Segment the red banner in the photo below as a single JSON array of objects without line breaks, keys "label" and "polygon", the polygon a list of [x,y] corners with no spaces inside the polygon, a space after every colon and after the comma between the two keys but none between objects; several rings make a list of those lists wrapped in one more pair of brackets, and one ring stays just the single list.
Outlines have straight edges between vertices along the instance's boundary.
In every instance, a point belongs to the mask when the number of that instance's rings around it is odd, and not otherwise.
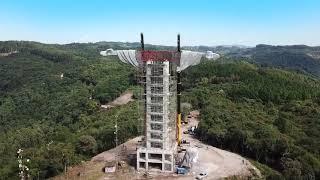
[{"label": "red banner", "polygon": [[141,60],[145,62],[148,61],[167,61],[179,63],[180,59],[180,52],[172,51],[154,51],[148,50],[146,51],[141,51]]}]

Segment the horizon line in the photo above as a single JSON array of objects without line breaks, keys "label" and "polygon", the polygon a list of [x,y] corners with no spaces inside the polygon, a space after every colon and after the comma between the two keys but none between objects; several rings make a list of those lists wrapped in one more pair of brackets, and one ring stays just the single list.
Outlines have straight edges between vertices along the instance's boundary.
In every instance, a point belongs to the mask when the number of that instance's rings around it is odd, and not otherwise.
[{"label": "horizon line", "polygon": [[[137,43],[141,43],[138,41],[112,41],[104,40],[98,41],[78,42],[69,42],[65,43],[53,42],[48,42],[32,40],[0,40],[0,42],[15,42],[13,41],[22,42],[34,42],[43,44],[54,45],[59,45],[78,44],[92,44],[104,42],[109,43],[128,43],[132,44]],[[263,43],[259,43],[254,45],[236,44],[227,44],[207,45],[202,44],[196,45],[184,45],[181,47],[198,47],[202,46],[207,47],[216,47],[220,46],[227,47],[227,46],[234,47],[238,47],[243,46],[243,48],[251,48],[255,47],[259,45],[280,46],[302,46],[315,47],[319,47],[320,45],[316,45],[300,44],[271,44]],[[147,43],[144,45],[162,46],[171,47],[175,47],[174,45],[156,44],[157,43],[151,44],[152,43]]]}]

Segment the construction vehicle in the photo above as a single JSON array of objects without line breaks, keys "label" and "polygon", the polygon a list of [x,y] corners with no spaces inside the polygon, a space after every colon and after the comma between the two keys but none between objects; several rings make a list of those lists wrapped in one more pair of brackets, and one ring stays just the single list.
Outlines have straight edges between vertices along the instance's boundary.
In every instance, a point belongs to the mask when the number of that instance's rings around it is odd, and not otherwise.
[{"label": "construction vehicle", "polygon": [[190,142],[186,140],[182,140],[181,143],[182,144],[190,144]]},{"label": "construction vehicle", "polygon": [[178,174],[180,174],[184,175],[188,173],[189,172],[187,168],[183,167],[177,167],[176,172]]},{"label": "construction vehicle", "polygon": [[198,174],[196,178],[197,180],[201,180],[208,176],[207,172],[202,172]]}]

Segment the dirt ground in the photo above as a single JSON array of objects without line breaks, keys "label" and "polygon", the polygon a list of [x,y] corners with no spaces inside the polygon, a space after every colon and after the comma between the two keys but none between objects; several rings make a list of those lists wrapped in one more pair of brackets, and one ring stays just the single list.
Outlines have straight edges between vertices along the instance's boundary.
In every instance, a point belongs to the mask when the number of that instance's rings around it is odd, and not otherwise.
[{"label": "dirt ground", "polygon": [[122,94],[117,98],[113,101],[112,102],[105,105],[101,105],[101,108],[106,109],[107,109],[118,106],[126,104],[134,100],[132,99],[133,93],[130,91],[128,91]]},{"label": "dirt ground", "polygon": [[[252,177],[261,177],[259,170],[255,167],[246,159],[236,154],[220,149],[207,145],[194,138],[194,136],[189,134],[183,134],[182,138],[191,144],[183,144],[180,148],[185,149],[192,148],[197,150],[199,155],[197,162],[195,162],[187,175],[177,175],[176,173],[166,174],[161,174],[149,173],[147,176],[146,172],[138,172],[135,170],[136,156],[136,149],[137,145],[141,139],[141,137],[137,137],[126,142],[117,147],[94,156],[90,161],[84,162],[80,165],[70,168],[67,174],[58,176],[53,179],[92,180],[111,180],[116,179],[122,180],[145,179],[155,179],[160,180],[164,179],[169,180],[193,180],[201,172],[205,172],[209,175],[205,179],[210,180],[227,178],[246,179],[252,179]],[[182,125],[182,132],[186,131],[193,126],[198,126],[199,121],[198,120],[199,112],[197,111],[190,112],[191,118],[188,118],[188,124]],[[117,171],[113,173],[104,173],[102,170],[106,161],[115,161],[115,160],[119,161]],[[184,151],[178,154],[178,158],[182,159],[184,155]]]},{"label": "dirt ground", "polygon": [[[191,144],[181,144],[184,149],[193,148],[197,150],[199,155],[198,160],[193,166],[190,173],[196,175],[202,172],[206,172],[208,175],[206,179],[218,179],[235,176],[244,178],[254,176],[252,175],[261,176],[259,170],[252,165],[249,161],[239,155],[220,149],[214,147],[203,143],[196,139],[193,135],[187,134],[183,134],[182,138]],[[193,126],[197,127],[199,122],[198,119],[199,112],[197,111],[190,112],[191,118],[188,118],[188,124],[182,125],[182,132],[186,131]],[[184,155],[180,155],[181,158]]]}]

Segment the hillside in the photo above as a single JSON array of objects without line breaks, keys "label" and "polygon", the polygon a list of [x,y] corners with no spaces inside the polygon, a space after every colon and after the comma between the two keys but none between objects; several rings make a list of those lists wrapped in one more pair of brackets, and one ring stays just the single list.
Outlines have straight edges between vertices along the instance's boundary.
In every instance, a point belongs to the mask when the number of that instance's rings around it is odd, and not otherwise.
[{"label": "hillside", "polygon": [[320,81],[316,79],[299,74],[271,68],[259,68],[251,64],[244,62],[231,63],[207,62],[189,69],[183,74],[184,80],[184,99],[191,103],[195,108],[199,108],[201,113],[201,119],[198,131],[198,137],[202,140],[214,146],[230,150],[269,166],[283,175],[281,176],[275,172],[271,173],[267,170],[265,175],[270,179],[276,179],[285,177],[287,179],[311,179],[320,175],[320,123],[319,119],[320,115]]},{"label": "hillside", "polygon": [[31,159],[29,166],[32,177],[48,178],[62,172],[65,165],[78,163],[94,154],[105,150],[114,147],[114,124],[117,116],[120,134],[119,139],[123,143],[127,138],[139,135],[136,123],[137,111],[137,103],[133,102],[127,105],[107,111],[100,110],[100,104],[109,102],[133,85],[132,76],[133,70],[128,66],[121,64],[116,60],[104,58],[90,58],[90,51],[81,51],[84,49],[69,49],[62,46],[33,43],[21,43],[14,47],[20,52],[6,57],[0,57],[0,175],[1,179],[18,179],[18,168],[16,153],[19,148],[23,148],[25,157]]},{"label": "hillside", "polygon": [[293,71],[296,71],[320,77],[320,47],[312,47],[303,45],[283,46],[258,45],[253,48],[249,48],[241,49],[237,51],[230,51],[224,54],[225,56],[237,59],[246,60],[253,63],[263,66],[280,68]]},{"label": "hillside", "polygon": [[[296,71],[313,76],[320,77],[320,47],[318,46],[313,47],[304,45],[276,46],[260,44],[255,47],[251,47],[239,45],[209,46],[185,46],[181,48],[187,50],[206,52],[207,51],[212,51],[232,60],[244,60],[261,66],[274,67],[292,71]],[[74,43],[62,45],[50,45],[57,49],[71,52],[86,57],[96,57],[99,55],[96,53],[109,48],[116,49],[140,49],[140,43],[136,42],[131,43],[129,42],[104,42],[90,43]],[[6,42],[2,42],[0,48],[0,53],[7,53],[14,50],[29,48],[41,48],[41,43],[34,42],[14,41],[8,41]],[[176,47],[172,46],[145,44],[145,49],[172,50],[176,49]]]},{"label": "hillside", "polygon": [[[100,109],[100,104],[106,104],[128,89],[138,89],[134,77],[134,69],[126,65],[120,63],[114,58],[99,56],[99,51],[109,48],[139,47],[137,43],[109,43],[105,42],[85,44],[50,45],[33,42],[0,42],[1,53],[18,52],[7,56],[0,56],[0,128],[1,132],[0,137],[0,177],[4,179],[18,179],[18,166],[15,152],[20,148],[24,149],[24,156],[31,159],[29,166],[32,177],[47,178],[63,172],[64,166],[79,163],[83,160],[88,160],[91,156],[114,147],[114,124],[117,119],[119,126],[119,141],[123,142],[132,137],[138,136],[141,130],[137,123],[138,115],[138,105],[136,101],[123,106],[105,110]],[[227,149],[252,159],[261,166],[266,176],[270,179],[285,177],[289,179],[295,178],[300,179],[305,178],[320,177],[320,136],[320,84],[319,80],[309,76],[289,71],[256,65],[232,59],[222,59],[217,62],[205,62],[199,65],[187,69],[183,74],[183,99],[201,111],[201,120],[197,134],[200,140],[219,148]],[[149,48],[161,48],[150,44]],[[310,52],[315,57],[316,53]]]}]

